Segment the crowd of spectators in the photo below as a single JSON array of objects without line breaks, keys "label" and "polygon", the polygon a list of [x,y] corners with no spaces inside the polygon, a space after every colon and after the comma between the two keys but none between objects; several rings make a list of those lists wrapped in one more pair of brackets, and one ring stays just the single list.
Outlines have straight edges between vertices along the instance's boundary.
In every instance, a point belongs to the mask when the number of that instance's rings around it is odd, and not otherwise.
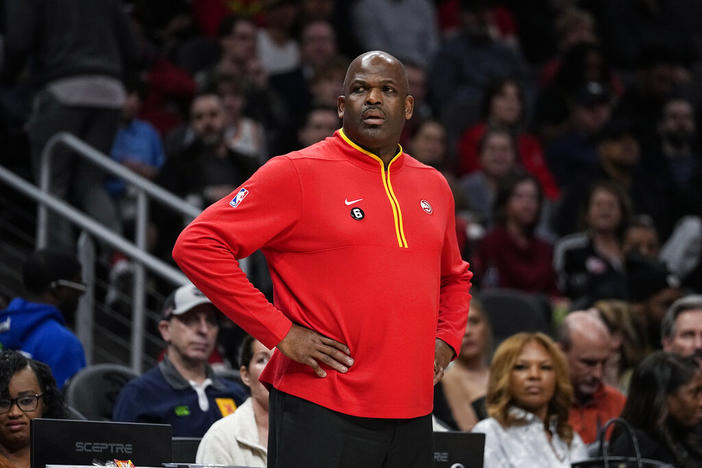
[{"label": "crowd of spectators", "polygon": [[[63,13],[47,9],[43,0],[7,0],[0,12],[2,84],[0,88],[0,141],[7,166],[27,178],[38,177],[42,145],[58,130],[71,131],[127,167],[202,208],[230,193],[270,157],[304,147],[329,136],[340,126],[335,107],[349,59],[368,49],[384,49],[405,63],[416,110],[406,126],[401,143],[412,156],[444,173],[455,195],[459,244],[474,273],[474,292],[508,288],[547,299],[561,328],[552,330],[563,355],[542,335],[520,335],[492,362],[507,376],[524,351],[524,367],[546,360],[552,368],[548,399],[536,403],[515,394],[512,408],[504,402],[504,391],[521,392],[490,372],[492,352],[488,310],[475,301],[461,353],[436,391],[436,416],[451,427],[469,430],[482,418],[481,428],[510,442],[533,423],[514,429],[526,409],[546,421],[552,409],[569,412],[569,424],[555,422],[550,443],[557,458],[580,454],[580,442],[593,443],[599,426],[620,413],[663,446],[658,454],[680,464],[700,459],[688,430],[679,443],[671,438],[685,423],[673,421],[660,430],[637,417],[645,402],[624,400],[629,390],[639,396],[646,379],[657,382],[664,366],[682,369],[675,385],[664,382],[669,393],[698,382],[699,376],[658,349],[702,359],[702,327],[697,293],[702,292],[702,150],[699,132],[702,71],[702,5],[692,0],[564,1],[472,0],[127,0],[83,11],[90,24],[62,32],[52,21],[95,2],[72,0]],[[78,206],[115,231],[130,234],[135,204],[129,186],[96,173],[65,152],[54,170],[51,192]],[[148,248],[168,262],[175,237],[183,226],[183,218],[154,209]],[[261,346],[253,341],[240,370],[253,396],[246,404],[248,424],[263,411],[261,391],[251,378]],[[79,282],[79,273],[67,271],[32,292],[57,299]],[[174,349],[151,374],[171,373],[171,381],[183,380]],[[56,241],[73,242],[65,226],[57,224]],[[260,424],[251,446],[265,455]],[[168,341],[173,318],[164,316],[160,331]],[[73,54],[51,48],[59,44],[77,48]],[[501,450],[488,436],[488,454]],[[569,368],[571,384],[566,386],[562,366]],[[203,382],[206,367],[200,367],[196,381]],[[266,292],[265,278],[253,281]],[[522,440],[509,447],[520,454]],[[60,384],[68,377],[53,370]],[[203,333],[212,329],[203,317]]]}]

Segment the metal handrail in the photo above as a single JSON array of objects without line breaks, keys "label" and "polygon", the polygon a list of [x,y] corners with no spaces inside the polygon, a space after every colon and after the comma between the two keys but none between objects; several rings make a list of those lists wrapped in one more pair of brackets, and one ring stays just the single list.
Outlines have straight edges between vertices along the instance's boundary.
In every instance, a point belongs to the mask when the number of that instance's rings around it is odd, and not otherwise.
[{"label": "metal handrail", "polygon": [[[54,196],[40,191],[37,187],[0,165],[0,180],[37,202],[41,206],[57,212],[79,227],[111,246],[123,252],[137,261],[135,269],[137,271],[145,266],[164,279],[177,285],[184,284],[190,281],[180,271],[144,250],[137,245],[116,234],[64,201]],[[135,300],[133,312],[131,368],[140,373],[143,350],[144,324],[144,304],[143,299],[139,305]],[[144,293],[145,281],[135,278],[135,289],[139,289],[142,299]],[[80,312],[78,316],[86,316]]]},{"label": "metal handrail", "polygon": [[[40,189],[48,193],[50,184],[51,156],[55,147],[60,144],[64,144],[95,164],[133,185],[155,199],[163,203],[175,211],[193,218],[200,214],[201,209],[176,196],[147,179],[139,175],[90,146],[70,133],[60,132],[50,138],[42,151],[42,162],[40,176]],[[38,211],[37,230],[37,247],[46,247],[48,232],[46,210],[41,204]]]}]

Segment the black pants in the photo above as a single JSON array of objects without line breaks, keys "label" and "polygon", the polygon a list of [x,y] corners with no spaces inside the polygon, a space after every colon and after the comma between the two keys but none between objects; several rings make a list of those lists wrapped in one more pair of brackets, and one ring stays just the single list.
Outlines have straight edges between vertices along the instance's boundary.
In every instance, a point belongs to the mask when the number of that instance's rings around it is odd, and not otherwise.
[{"label": "black pants", "polygon": [[268,468],[288,468],[292,467],[319,468],[345,467],[352,468],[428,468],[433,467],[432,448],[432,428],[431,415],[410,419],[388,419],[355,417],[336,412],[272,388],[270,395],[269,417]]}]

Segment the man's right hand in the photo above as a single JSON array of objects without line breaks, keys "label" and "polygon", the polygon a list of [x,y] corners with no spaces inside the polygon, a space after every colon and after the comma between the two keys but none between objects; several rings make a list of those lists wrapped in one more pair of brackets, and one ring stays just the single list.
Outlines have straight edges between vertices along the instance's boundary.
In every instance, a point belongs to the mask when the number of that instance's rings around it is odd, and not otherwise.
[{"label": "man's right hand", "polygon": [[320,362],[342,373],[346,373],[354,361],[349,354],[350,350],[346,345],[325,337],[307,328],[294,324],[277,347],[284,355],[295,361],[312,367],[317,376],[326,377],[326,372],[321,368]]}]

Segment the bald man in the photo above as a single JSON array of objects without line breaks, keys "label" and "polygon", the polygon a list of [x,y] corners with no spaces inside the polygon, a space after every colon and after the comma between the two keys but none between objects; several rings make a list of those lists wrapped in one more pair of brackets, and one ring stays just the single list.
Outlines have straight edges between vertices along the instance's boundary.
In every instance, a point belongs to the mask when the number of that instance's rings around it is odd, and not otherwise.
[{"label": "bald man", "polygon": [[573,311],[565,317],[559,331],[559,344],[567,359],[575,397],[569,416],[569,423],[587,445],[597,440],[598,430],[611,418],[618,417],[624,406],[626,399],[618,390],[603,383],[603,373],[605,364],[611,352],[611,336],[604,322],[595,314],[585,311]]},{"label": "bald man", "polygon": [[[432,465],[431,417],[434,386],[460,346],[467,319],[471,273],[459,253],[455,232],[454,204],[448,184],[441,174],[404,153],[398,142],[405,122],[412,116],[414,102],[403,65],[394,57],[379,50],[357,56],[348,68],[336,109],[343,126],[333,136],[298,151],[271,159],[233,193],[208,208],[181,233],[172,254],[182,269],[218,308],[274,352],[260,379],[270,387],[268,446],[268,467],[306,466],[423,467]],[[266,257],[274,284],[274,304],[269,303],[248,281],[235,260],[247,256],[260,248]]]}]

